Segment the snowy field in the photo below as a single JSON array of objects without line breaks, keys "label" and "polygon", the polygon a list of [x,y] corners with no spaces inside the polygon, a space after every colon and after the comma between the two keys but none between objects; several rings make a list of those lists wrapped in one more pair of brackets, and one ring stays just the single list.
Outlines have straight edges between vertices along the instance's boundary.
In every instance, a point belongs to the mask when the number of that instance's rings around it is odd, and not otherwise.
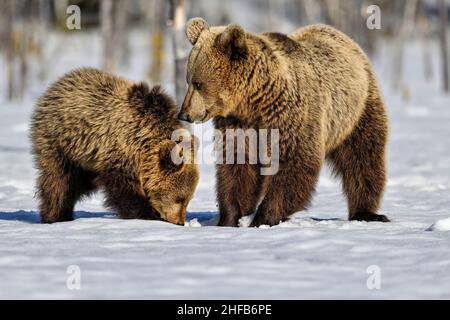
[{"label": "snowy field", "polygon": [[[345,204],[338,182],[331,180],[326,169],[322,175],[316,197],[309,211],[295,215],[292,220],[272,228],[219,228],[214,226],[217,216],[214,189],[214,168],[203,165],[201,180],[196,196],[190,205],[187,226],[180,227],[158,222],[120,220],[104,211],[101,194],[79,204],[76,222],[40,225],[34,197],[34,170],[29,152],[28,123],[35,99],[43,92],[47,82],[35,83],[24,102],[12,104],[2,102],[0,106],[0,298],[46,298],[69,299],[95,298],[204,299],[280,299],[317,298],[345,299],[410,298],[450,298],[450,163],[450,98],[441,96],[437,81],[425,81],[422,75],[421,51],[413,44],[407,51],[405,70],[411,97],[409,101],[402,100],[390,90],[391,51],[384,49],[376,60],[376,69],[381,78],[391,117],[391,138],[389,150],[389,181],[382,211],[394,221],[388,224],[356,222],[348,222]],[[65,48],[67,54],[55,57],[51,64],[49,79],[53,80],[69,69],[83,65],[98,66],[98,38],[87,32],[57,45],[51,35],[49,51]],[[143,79],[143,63],[148,47],[133,47],[131,66],[120,73],[137,80]],[[74,265],[81,269],[81,290],[67,289],[67,268]],[[381,286],[378,290],[366,285],[373,269]],[[132,37],[140,37],[138,31]]]}]

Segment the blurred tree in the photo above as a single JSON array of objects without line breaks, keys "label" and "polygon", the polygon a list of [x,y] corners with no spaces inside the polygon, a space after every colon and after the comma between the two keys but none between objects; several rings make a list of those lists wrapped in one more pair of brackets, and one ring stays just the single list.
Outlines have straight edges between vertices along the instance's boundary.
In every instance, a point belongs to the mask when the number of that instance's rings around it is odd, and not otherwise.
[{"label": "blurred tree", "polygon": [[408,99],[410,95],[408,85],[403,81],[404,53],[405,45],[408,39],[412,34],[414,30],[417,13],[418,5],[418,0],[409,0],[404,3],[403,14],[401,25],[395,46],[394,45],[393,66],[393,85],[394,89],[399,90],[404,98]]},{"label": "blurred tree", "polygon": [[18,1],[6,0],[0,4],[0,8],[2,17],[0,30],[2,46],[5,50],[6,64],[6,80],[7,85],[6,96],[9,100],[16,99],[22,99],[25,95],[30,83],[32,80],[32,71],[36,70],[39,76],[45,68],[44,55],[45,38],[49,36],[46,31],[42,26],[46,25],[50,18],[42,12],[52,4],[49,0],[22,0]]},{"label": "blurred tree", "polygon": [[22,9],[23,17],[20,26],[19,35],[20,33],[19,46],[19,69],[18,86],[17,97],[21,99],[24,97],[28,81],[29,67],[29,59],[31,40],[32,42],[33,9],[35,2],[30,0],[24,0]]},{"label": "blurred tree", "polygon": [[128,34],[128,10],[131,4],[132,0],[115,0],[114,17],[114,40],[116,45],[114,49],[117,53],[117,59],[116,63],[119,63],[124,66],[128,66],[129,64],[130,48]]},{"label": "blurred tree", "polygon": [[6,50],[7,70],[7,96],[8,100],[12,100],[14,97],[14,85],[15,81],[14,72],[14,54],[15,50],[14,41],[14,30],[13,26],[15,15],[16,10],[15,6],[16,4],[14,0],[4,0],[2,10],[4,13],[4,23],[4,46]]},{"label": "blurred tree", "polygon": [[446,93],[450,92],[449,73],[449,64],[448,41],[448,8],[447,4],[445,0],[438,0],[439,20],[439,34],[441,53],[442,64],[442,68],[443,88]]},{"label": "blurred tree", "polygon": [[113,10],[114,5],[113,0],[102,0],[100,8],[100,16],[102,36],[103,46],[103,69],[107,71],[114,71],[115,66],[114,59],[114,47],[113,16]]},{"label": "blurred tree", "polygon": [[433,75],[433,68],[430,49],[430,45],[429,36],[430,38],[429,22],[427,14],[425,8],[424,1],[420,0],[418,7],[419,7],[418,14],[418,26],[421,45],[424,69],[424,75],[426,80],[432,79]]},{"label": "blurred tree", "polygon": [[62,30],[67,30],[66,25],[66,20],[67,16],[66,12],[67,8],[69,5],[69,0],[55,0],[57,1],[52,1],[53,5],[53,9],[55,13],[57,26]]},{"label": "blurred tree", "polygon": [[323,16],[322,12],[322,8],[320,2],[315,0],[301,0],[299,1],[303,12],[303,18],[306,22],[308,24],[323,23],[325,22]]},{"label": "blurred tree", "polygon": [[157,83],[161,83],[162,72],[164,61],[164,41],[167,22],[166,11],[166,0],[152,0],[147,2],[149,5],[148,12],[150,13],[151,29],[151,64],[149,72],[149,77],[153,82]]},{"label": "blurred tree", "polygon": [[283,0],[268,0],[269,26],[268,25],[269,30],[273,31],[277,31],[281,32],[282,24],[283,20],[285,17],[285,1]]},{"label": "blurred tree", "polygon": [[177,104],[180,107],[183,101],[186,90],[186,66],[189,52],[188,51],[185,38],[185,27],[186,21],[185,0],[170,0],[171,8],[171,24],[173,28],[173,47],[175,62],[175,88]]},{"label": "blurred tree", "polygon": [[128,60],[129,52],[128,36],[127,32],[128,16],[128,8],[130,4],[129,0],[101,0],[100,5],[100,19],[103,44],[103,66],[104,70],[112,72],[116,70],[118,62],[126,65]]}]

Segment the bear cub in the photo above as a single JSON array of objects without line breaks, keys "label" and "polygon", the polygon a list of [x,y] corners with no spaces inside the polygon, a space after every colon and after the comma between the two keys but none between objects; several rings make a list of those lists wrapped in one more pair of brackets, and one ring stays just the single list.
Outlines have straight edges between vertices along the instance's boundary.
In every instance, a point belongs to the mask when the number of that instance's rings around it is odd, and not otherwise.
[{"label": "bear cub", "polygon": [[[175,224],[184,225],[187,206],[193,195],[199,180],[198,166],[194,164],[195,146],[186,152],[180,145],[180,141],[174,141],[170,138],[177,129],[184,133],[184,138],[195,140],[176,118],[175,102],[158,87],[150,89],[146,84],[133,82],[98,70],[85,68],[68,73],[51,86],[39,100],[31,122],[31,136],[33,152],[38,173],[37,184],[41,222],[50,223],[73,220],[73,210],[77,201],[99,189],[103,190],[106,196],[106,205],[122,218],[131,219],[161,219]],[[181,161],[172,161],[174,153]]]}]

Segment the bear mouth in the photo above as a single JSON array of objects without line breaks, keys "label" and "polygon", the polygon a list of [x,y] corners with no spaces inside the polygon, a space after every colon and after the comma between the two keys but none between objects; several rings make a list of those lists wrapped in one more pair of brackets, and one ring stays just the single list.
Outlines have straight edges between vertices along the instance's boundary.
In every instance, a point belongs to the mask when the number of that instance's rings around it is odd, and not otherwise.
[{"label": "bear mouth", "polygon": [[166,214],[155,209],[158,213],[159,215],[155,220],[159,221],[163,221],[168,223],[180,226],[184,226],[185,224],[186,223],[182,222],[177,223],[173,222],[168,219],[167,214]]}]

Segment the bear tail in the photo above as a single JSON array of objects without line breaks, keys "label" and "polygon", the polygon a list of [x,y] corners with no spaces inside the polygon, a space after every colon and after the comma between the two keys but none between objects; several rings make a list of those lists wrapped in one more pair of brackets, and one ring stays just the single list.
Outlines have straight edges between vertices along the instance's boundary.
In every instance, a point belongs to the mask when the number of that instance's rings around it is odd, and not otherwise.
[{"label": "bear tail", "polygon": [[174,100],[168,95],[164,91],[159,85],[155,85],[151,90],[147,84],[142,82],[135,84],[129,89],[128,94],[129,103],[135,107],[143,113],[149,113],[156,114],[162,116],[164,115],[175,116],[176,112],[176,104]]}]

